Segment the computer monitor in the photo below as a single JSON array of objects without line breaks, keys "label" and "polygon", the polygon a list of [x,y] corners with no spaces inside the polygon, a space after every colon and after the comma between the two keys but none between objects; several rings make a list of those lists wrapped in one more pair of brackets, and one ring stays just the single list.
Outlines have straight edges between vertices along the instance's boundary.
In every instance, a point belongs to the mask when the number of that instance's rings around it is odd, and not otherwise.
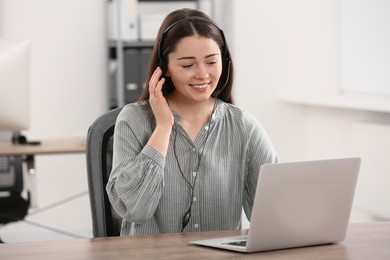
[{"label": "computer monitor", "polygon": [[29,129],[30,117],[30,92],[31,78],[30,74],[31,70],[30,60],[30,48],[31,44],[29,40],[12,40],[0,38],[0,133],[5,132],[19,133],[21,131]]}]

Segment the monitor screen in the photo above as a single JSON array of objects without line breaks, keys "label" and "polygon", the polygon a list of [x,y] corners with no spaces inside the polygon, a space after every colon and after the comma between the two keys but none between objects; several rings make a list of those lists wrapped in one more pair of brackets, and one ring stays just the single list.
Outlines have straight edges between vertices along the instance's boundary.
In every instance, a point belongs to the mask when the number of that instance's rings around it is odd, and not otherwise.
[{"label": "monitor screen", "polygon": [[30,113],[30,70],[30,41],[26,40],[12,40],[0,38],[0,132],[18,132],[29,129]]}]

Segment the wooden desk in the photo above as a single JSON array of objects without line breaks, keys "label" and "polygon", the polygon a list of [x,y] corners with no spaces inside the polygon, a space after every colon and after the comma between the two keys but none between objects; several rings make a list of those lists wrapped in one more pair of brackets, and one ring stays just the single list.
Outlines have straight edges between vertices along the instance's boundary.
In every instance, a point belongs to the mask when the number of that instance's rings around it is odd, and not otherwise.
[{"label": "wooden desk", "polygon": [[85,152],[85,138],[78,137],[76,138],[72,138],[50,139],[41,141],[41,144],[37,145],[21,145],[13,144],[9,141],[0,141],[0,156],[12,156],[10,155],[19,156],[31,155],[46,154],[52,154],[75,153],[81,153]]},{"label": "wooden desk", "polygon": [[20,259],[40,260],[67,259],[75,260],[80,259],[127,259],[199,259],[290,259],[383,259],[390,259],[390,222],[376,222],[372,223],[351,224],[345,241],[336,244],[289,249],[255,253],[249,254],[232,252],[192,245],[188,245],[188,241],[234,235],[242,235],[247,231],[229,231],[194,233],[133,237],[119,237],[103,238],[81,239],[62,241],[39,242],[8,244],[0,244],[0,259],[4,260],[9,259],[15,260]]},{"label": "wooden desk", "polygon": [[35,186],[35,179],[34,179],[36,171],[35,168],[35,155],[39,155],[77,153],[83,153],[86,151],[86,147],[85,138],[81,137],[70,137],[68,138],[62,138],[43,140],[40,145],[18,144],[14,144],[10,141],[0,140],[0,156],[22,156],[26,162],[28,174],[28,185],[31,192],[31,204],[32,208],[37,207],[37,200],[34,194],[36,189]]}]

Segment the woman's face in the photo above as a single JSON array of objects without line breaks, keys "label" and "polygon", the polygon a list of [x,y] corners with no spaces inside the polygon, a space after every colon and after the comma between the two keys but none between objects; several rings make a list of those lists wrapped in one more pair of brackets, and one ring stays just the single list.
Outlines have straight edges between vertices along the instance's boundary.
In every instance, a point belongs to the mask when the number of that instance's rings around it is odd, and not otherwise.
[{"label": "woman's face", "polygon": [[168,69],[165,75],[170,77],[175,87],[173,94],[176,97],[189,102],[195,102],[208,100],[213,92],[216,88],[222,71],[222,67],[221,52],[217,43],[211,39],[195,35],[193,36],[185,37],[178,42],[174,51],[168,54]]}]

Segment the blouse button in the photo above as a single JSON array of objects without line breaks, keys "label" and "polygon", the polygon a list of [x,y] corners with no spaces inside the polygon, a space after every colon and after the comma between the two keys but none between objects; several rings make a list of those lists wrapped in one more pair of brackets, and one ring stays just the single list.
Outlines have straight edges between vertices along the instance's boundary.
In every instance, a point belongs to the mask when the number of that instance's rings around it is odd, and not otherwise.
[{"label": "blouse button", "polygon": [[200,228],[199,227],[199,224],[194,224],[193,228],[194,227],[196,229]]},{"label": "blouse button", "polygon": [[209,130],[209,126],[207,124],[205,127],[206,132],[207,131]]},{"label": "blouse button", "polygon": [[193,152],[196,152],[196,148],[194,146],[192,149]]}]

